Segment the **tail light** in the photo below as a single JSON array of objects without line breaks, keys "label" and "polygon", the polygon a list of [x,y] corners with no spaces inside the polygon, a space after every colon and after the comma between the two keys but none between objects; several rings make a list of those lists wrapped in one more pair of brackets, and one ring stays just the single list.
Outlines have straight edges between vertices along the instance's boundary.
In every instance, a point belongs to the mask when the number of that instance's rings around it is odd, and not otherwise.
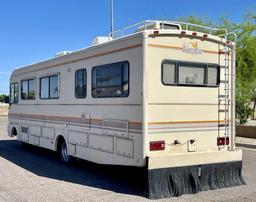
[{"label": "tail light", "polygon": [[207,34],[203,34],[203,37],[206,38],[209,36]]},{"label": "tail light", "polygon": [[165,148],[165,141],[154,141],[150,142],[150,151],[164,150]]},{"label": "tail light", "polygon": [[197,36],[197,33],[195,32],[192,33],[193,36]]},{"label": "tail light", "polygon": [[159,33],[158,29],[157,31],[154,31],[153,33],[154,35],[158,35]]},{"label": "tail light", "polygon": [[217,140],[217,144],[218,146],[229,145],[229,137],[218,137]]}]

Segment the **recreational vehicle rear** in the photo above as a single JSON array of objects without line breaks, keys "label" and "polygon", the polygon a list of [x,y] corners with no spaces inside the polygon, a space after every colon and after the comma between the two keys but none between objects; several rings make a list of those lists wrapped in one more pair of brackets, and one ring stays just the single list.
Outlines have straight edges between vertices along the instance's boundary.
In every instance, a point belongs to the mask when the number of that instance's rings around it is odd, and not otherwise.
[{"label": "recreational vehicle rear", "polygon": [[[241,175],[242,163],[242,151],[235,147],[235,42],[228,41],[229,34],[226,30],[200,26],[187,23],[164,21],[146,21],[111,33],[112,39],[90,47],[41,62],[17,69],[12,73],[10,81],[10,107],[8,132],[10,136],[17,136],[18,141],[42,147],[59,152],[63,162],[67,164],[72,156],[101,164],[122,165],[129,166],[146,167],[148,171],[147,175],[148,185],[147,193],[150,198],[160,198],[180,195],[186,193],[195,193],[199,191],[239,185],[244,183]],[[216,35],[224,33],[223,37]],[[133,30],[128,34],[128,29]]]}]

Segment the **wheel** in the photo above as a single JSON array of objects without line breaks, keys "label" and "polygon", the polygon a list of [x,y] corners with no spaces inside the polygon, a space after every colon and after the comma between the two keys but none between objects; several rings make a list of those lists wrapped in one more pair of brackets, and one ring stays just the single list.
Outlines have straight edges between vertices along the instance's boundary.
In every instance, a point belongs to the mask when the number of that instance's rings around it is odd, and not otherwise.
[{"label": "wheel", "polygon": [[67,145],[65,141],[62,141],[60,145],[60,155],[62,163],[66,164],[66,165],[71,163],[71,157],[69,154],[68,156]]}]

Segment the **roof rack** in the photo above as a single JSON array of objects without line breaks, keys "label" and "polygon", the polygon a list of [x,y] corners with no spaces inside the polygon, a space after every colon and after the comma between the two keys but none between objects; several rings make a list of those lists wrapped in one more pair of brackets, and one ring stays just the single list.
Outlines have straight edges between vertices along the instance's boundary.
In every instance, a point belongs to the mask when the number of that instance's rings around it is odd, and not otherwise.
[{"label": "roof rack", "polygon": [[165,28],[164,24],[172,25],[176,25],[180,26],[181,30],[190,31],[198,31],[210,34],[211,35],[222,37],[228,34],[228,32],[226,28],[218,28],[205,26],[191,23],[187,22],[176,21],[164,20],[144,20],[146,21],[139,22],[126,27],[121,28],[112,32],[110,32],[109,36],[112,36],[114,40],[115,39],[116,39],[131,35],[135,33],[142,32],[146,30],[152,29],[156,29],[158,28],[153,28],[150,25],[159,23],[161,26],[157,29],[167,29],[169,28]]}]

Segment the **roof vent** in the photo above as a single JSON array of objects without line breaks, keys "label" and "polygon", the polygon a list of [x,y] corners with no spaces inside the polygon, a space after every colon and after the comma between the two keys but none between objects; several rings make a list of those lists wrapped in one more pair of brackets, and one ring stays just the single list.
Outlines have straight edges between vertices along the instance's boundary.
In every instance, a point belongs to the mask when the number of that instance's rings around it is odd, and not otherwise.
[{"label": "roof vent", "polygon": [[62,51],[57,53],[56,52],[55,57],[58,57],[66,55],[72,53],[72,51]]},{"label": "roof vent", "polygon": [[112,37],[98,37],[94,38],[94,39],[91,44],[93,46],[101,44],[108,42],[112,40]]}]

